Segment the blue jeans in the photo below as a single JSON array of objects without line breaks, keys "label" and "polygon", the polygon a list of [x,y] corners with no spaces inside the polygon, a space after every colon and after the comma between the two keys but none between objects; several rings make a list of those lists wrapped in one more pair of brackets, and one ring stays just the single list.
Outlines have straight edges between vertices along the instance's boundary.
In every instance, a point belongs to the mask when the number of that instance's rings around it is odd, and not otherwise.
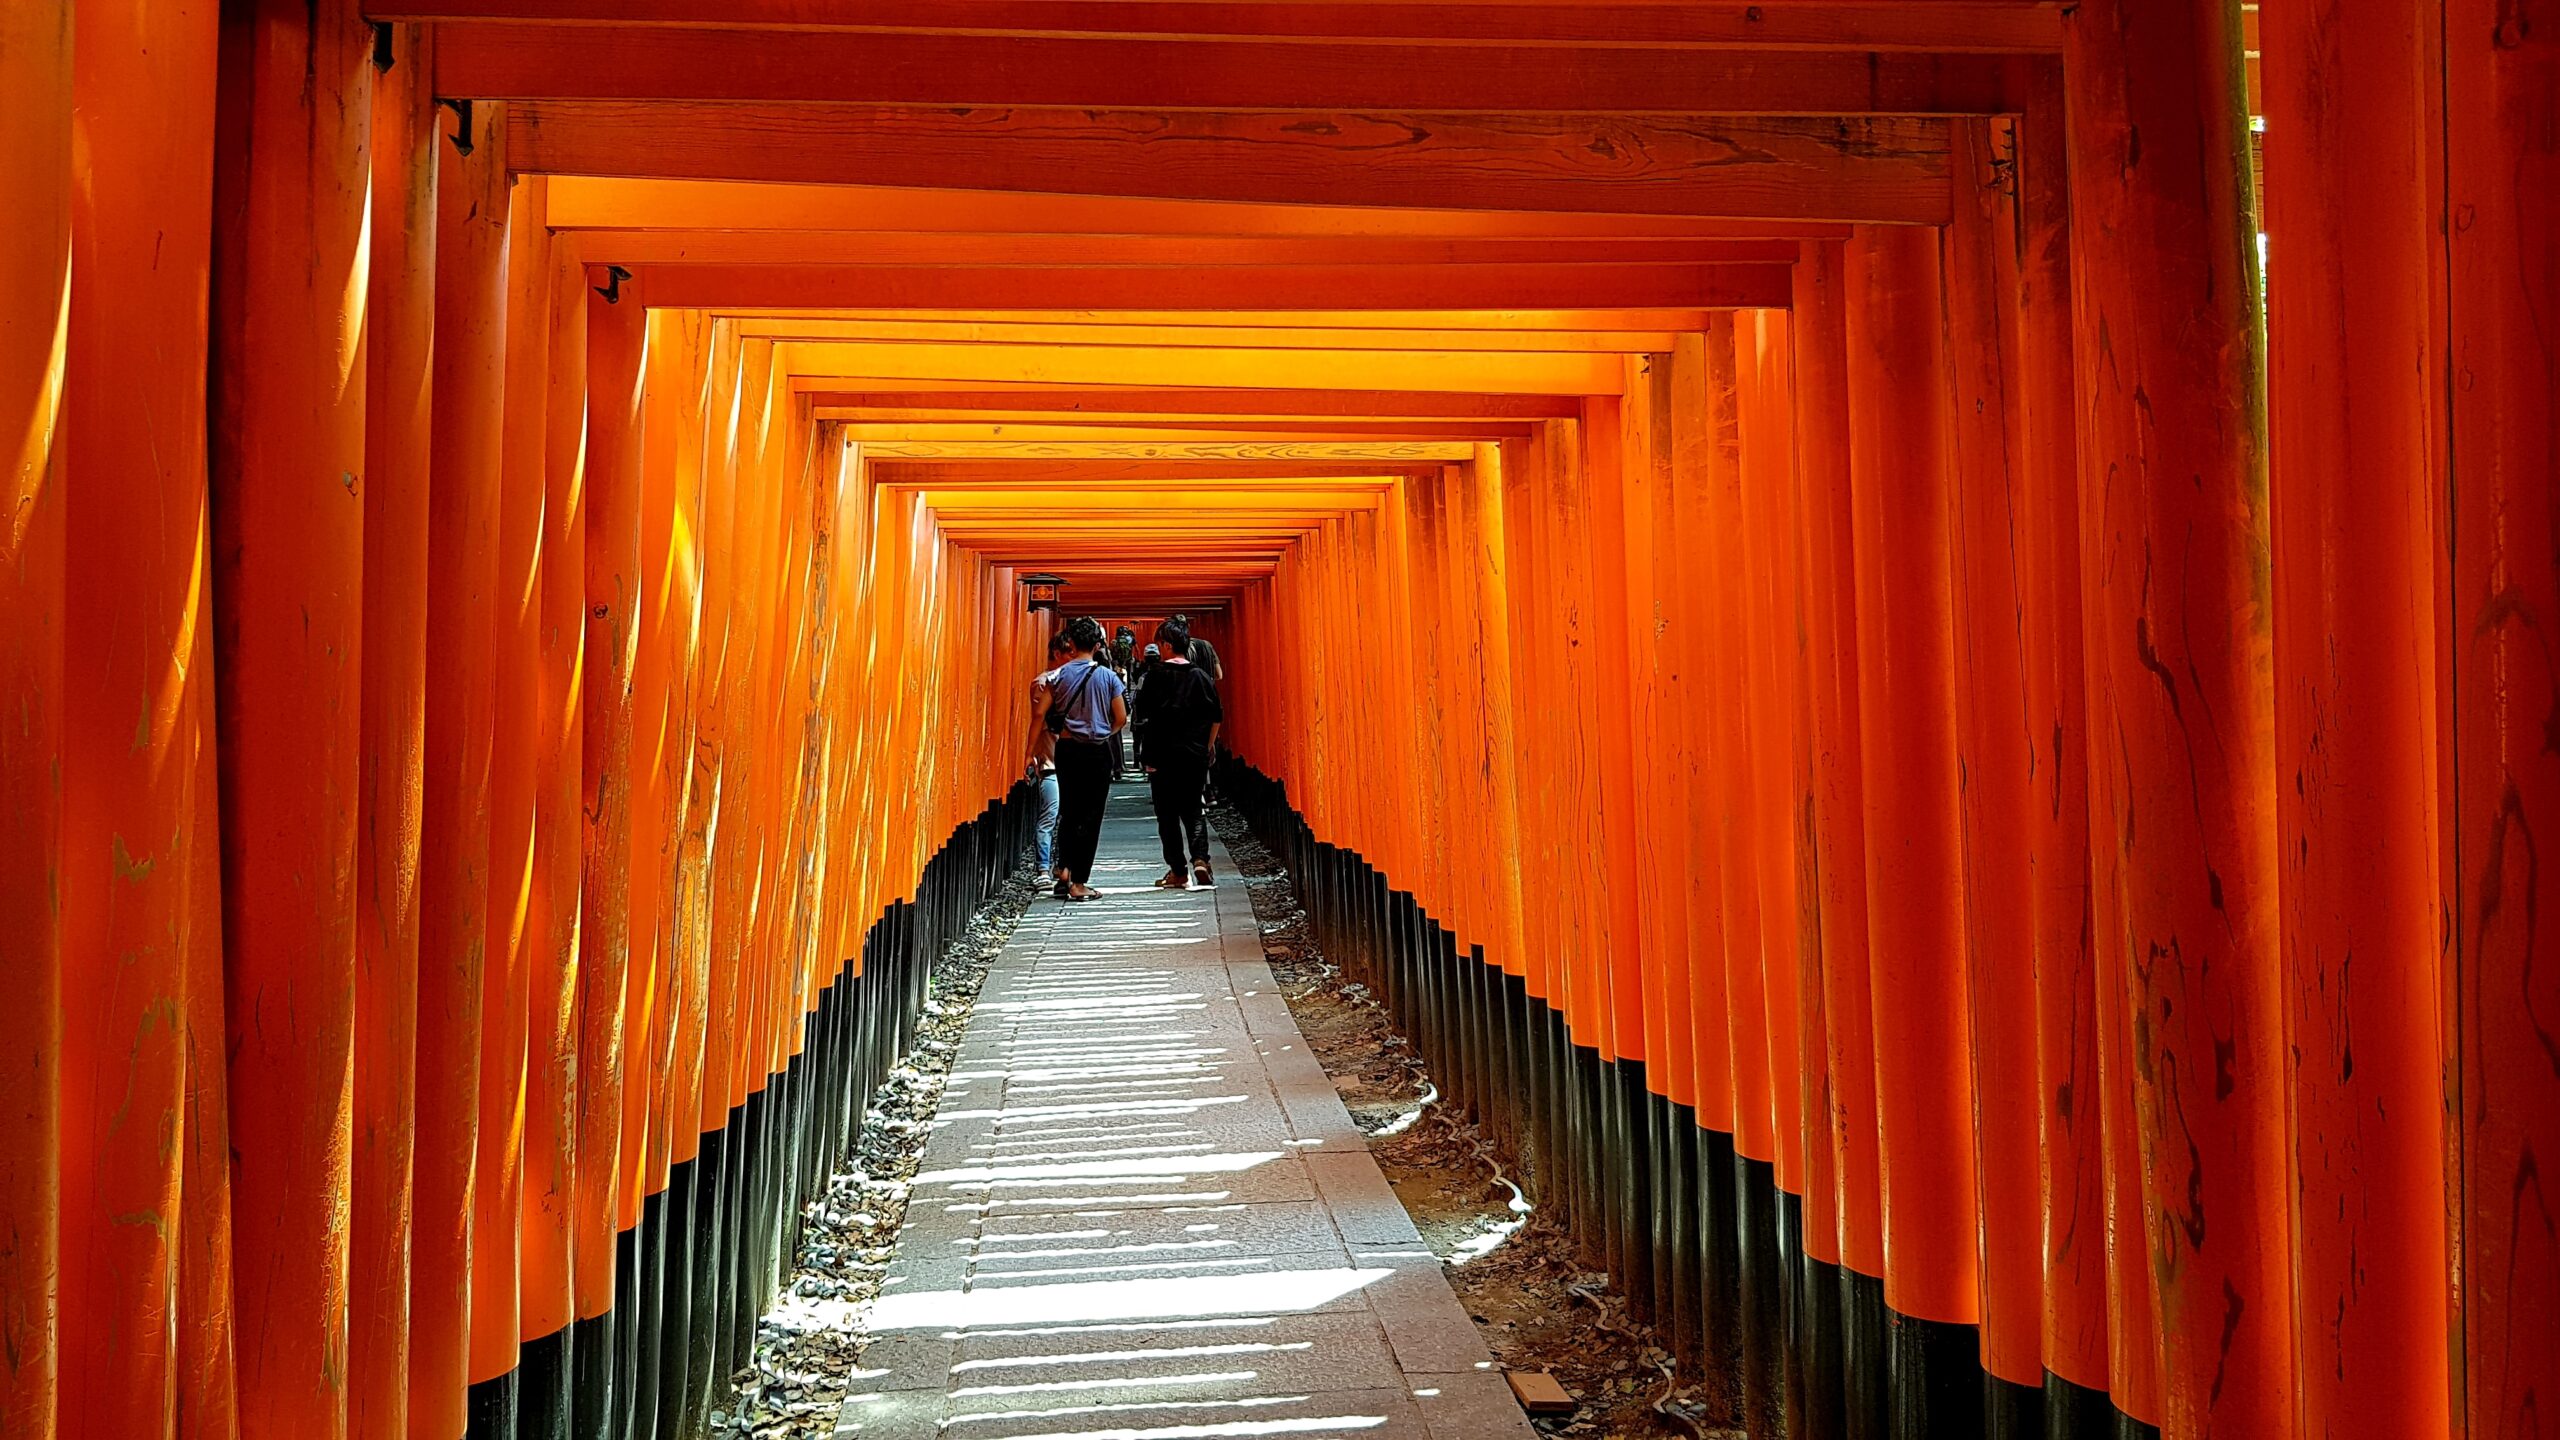
[{"label": "blue jeans", "polygon": [[1038,783],[1036,835],[1036,850],[1041,874],[1045,877],[1054,874],[1054,840],[1059,814],[1060,803],[1058,779],[1054,769],[1042,773]]}]

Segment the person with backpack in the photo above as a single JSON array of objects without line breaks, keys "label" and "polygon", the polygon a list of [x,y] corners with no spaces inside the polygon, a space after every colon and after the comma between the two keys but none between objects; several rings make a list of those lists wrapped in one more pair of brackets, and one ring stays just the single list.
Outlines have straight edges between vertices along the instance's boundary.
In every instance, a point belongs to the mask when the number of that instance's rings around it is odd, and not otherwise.
[{"label": "person with backpack", "polygon": [[[1031,737],[1032,756],[1026,767],[1026,778],[1037,786],[1037,812],[1035,830],[1035,850],[1040,874],[1056,877],[1055,840],[1060,811],[1060,793],[1055,760],[1055,739],[1042,724],[1034,726]],[[1050,636],[1046,665],[1031,686],[1031,712],[1036,716],[1044,715],[1048,705],[1048,690],[1056,669],[1073,654],[1064,630]],[[1068,892],[1068,883],[1058,880],[1053,893],[1063,898]]]},{"label": "person with backpack", "polygon": [[1215,884],[1202,809],[1206,775],[1224,716],[1215,679],[1189,660],[1189,631],[1180,621],[1169,619],[1158,627],[1159,657],[1139,698],[1134,722],[1141,764],[1149,776],[1150,793],[1168,871],[1156,884],[1159,888],[1178,889]]},{"label": "person with backpack", "polygon": [[1104,657],[1107,638],[1099,621],[1089,616],[1075,618],[1065,630],[1072,658],[1047,675],[1035,689],[1034,757],[1040,753],[1043,734],[1052,747],[1061,796],[1054,878],[1068,901],[1089,901],[1099,894],[1088,886],[1113,776],[1113,741],[1128,725],[1126,686]]}]

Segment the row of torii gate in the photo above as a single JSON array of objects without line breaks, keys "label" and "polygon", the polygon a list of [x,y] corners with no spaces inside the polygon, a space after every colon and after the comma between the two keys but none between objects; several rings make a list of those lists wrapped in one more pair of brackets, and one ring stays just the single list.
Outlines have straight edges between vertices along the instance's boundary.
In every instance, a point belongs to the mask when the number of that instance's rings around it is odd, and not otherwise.
[{"label": "row of torii gate", "polygon": [[2540,843],[2559,821],[2560,10],[2523,0],[1596,0],[1592,3],[1113,0],[10,0],[0,51],[0,1358],[0,1437],[676,1436],[700,1433],[860,1100],[903,1047],[932,955],[1019,847],[1024,690],[1046,637],[1017,580],[1054,570],[1078,609],[1209,616],[1233,676],[1230,790],[1297,858],[1328,933],[1393,991],[1439,1063],[1711,1382],[1751,1310],[1751,1262],[1787,1267],[1786,1378],[1732,1380],[1754,1433],[2530,1437],[2560,1398],[2560,985]]}]

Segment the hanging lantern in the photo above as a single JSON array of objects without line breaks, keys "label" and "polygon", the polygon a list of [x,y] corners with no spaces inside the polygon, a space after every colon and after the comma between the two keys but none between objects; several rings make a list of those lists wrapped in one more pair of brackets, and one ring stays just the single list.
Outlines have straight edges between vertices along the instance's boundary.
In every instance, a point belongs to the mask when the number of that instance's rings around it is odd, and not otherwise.
[{"label": "hanging lantern", "polygon": [[1029,611],[1035,613],[1045,612],[1054,613],[1058,610],[1066,582],[1061,576],[1042,573],[1020,576],[1020,583],[1024,586]]}]

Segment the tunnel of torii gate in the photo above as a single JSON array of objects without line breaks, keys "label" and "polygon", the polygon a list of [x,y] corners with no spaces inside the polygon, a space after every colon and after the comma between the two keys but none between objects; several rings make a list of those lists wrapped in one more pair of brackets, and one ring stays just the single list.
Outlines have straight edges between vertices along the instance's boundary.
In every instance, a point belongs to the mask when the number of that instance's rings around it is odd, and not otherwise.
[{"label": "tunnel of torii gate", "polygon": [[1731,1375],[1754,1435],[2533,1436],[2560,1407],[2560,862],[2560,215],[2560,8],[2526,0],[1594,0],[1581,4],[1115,0],[7,0],[0,46],[0,1438],[699,1436],[788,1260],[798,1212],[912,1034],[932,954],[1020,862],[1029,692],[1049,628],[1019,581],[1054,571],[1072,614],[1197,617],[1230,669],[1225,793],[1287,860],[1330,950],[1389,998],[1428,1058],[1695,1373]]}]

